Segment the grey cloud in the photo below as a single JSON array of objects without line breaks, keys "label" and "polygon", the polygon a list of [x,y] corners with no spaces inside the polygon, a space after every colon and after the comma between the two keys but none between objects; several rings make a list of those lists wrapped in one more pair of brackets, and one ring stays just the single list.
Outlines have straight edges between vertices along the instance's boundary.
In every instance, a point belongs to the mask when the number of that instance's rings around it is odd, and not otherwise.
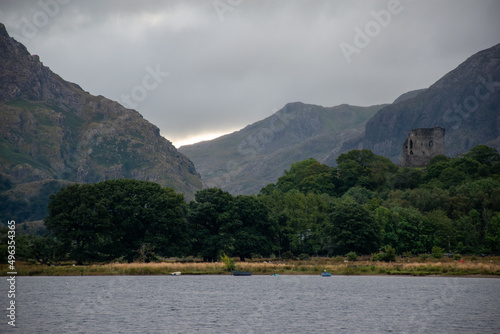
[{"label": "grey cloud", "polygon": [[[492,0],[400,1],[402,12],[392,15],[389,25],[383,27],[358,54],[353,54],[351,63],[347,62],[339,46],[342,41],[353,45],[356,26],[363,30],[367,23],[374,20],[372,11],[386,10],[392,1],[317,1],[285,0],[267,1],[247,0],[237,1],[219,0],[229,6],[221,15],[212,1],[73,1],[62,6],[34,36],[20,40],[47,65],[64,78],[77,83],[93,94],[100,94],[116,100],[140,87],[149,66],[169,73],[155,89],[146,90],[147,96],[137,102],[137,110],[161,129],[163,135],[175,142],[200,133],[231,131],[268,116],[288,102],[295,101],[331,106],[343,103],[366,105],[390,102],[406,91],[429,86],[472,54],[498,43],[500,2]],[[0,18],[11,34],[23,38],[23,24],[43,9],[37,1],[6,0],[0,4]],[[63,0],[40,0],[45,4],[53,4]]]}]

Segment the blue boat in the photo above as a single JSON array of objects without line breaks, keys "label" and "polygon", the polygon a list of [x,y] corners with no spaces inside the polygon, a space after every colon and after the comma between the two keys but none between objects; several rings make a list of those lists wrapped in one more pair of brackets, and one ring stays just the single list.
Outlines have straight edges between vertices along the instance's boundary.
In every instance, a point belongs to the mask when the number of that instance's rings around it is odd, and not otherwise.
[{"label": "blue boat", "polygon": [[332,275],[332,274],[328,272],[327,272],[325,269],[323,273],[321,273],[322,278],[323,277],[331,277]]},{"label": "blue boat", "polygon": [[252,274],[252,272],[239,271],[233,270],[232,273],[233,276],[251,276]]},{"label": "blue boat", "polygon": [[280,274],[274,273],[274,274],[269,275],[271,276],[280,276]]}]

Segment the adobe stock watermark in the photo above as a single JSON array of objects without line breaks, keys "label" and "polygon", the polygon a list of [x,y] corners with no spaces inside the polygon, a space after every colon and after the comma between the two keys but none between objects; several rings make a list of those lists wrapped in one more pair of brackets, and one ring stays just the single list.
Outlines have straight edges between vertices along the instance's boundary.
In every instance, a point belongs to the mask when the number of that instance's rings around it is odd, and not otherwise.
[{"label": "adobe stock watermark", "polygon": [[[285,308],[290,305],[291,299],[293,295],[301,291],[306,291],[310,285],[310,277],[305,275],[283,275],[276,277],[272,277],[270,282],[266,283],[268,287],[266,298],[250,301],[252,304],[252,312],[242,317],[241,330],[245,333],[264,333],[269,331],[269,325],[271,322],[273,311]],[[318,319],[316,314],[312,314],[308,316],[309,322],[314,322]]]},{"label": "adobe stock watermark", "polygon": [[21,22],[20,35],[13,33],[11,34],[14,38],[20,42],[25,43],[30,40],[34,38],[38,35],[39,31],[45,27],[50,23],[51,19],[55,18],[60,12],[61,7],[66,5],[72,0],[39,0],[37,4],[39,9],[32,14],[28,17],[24,16],[21,18]]},{"label": "adobe stock watermark", "polygon": [[244,164],[250,161],[260,152],[265,148],[265,146],[273,141],[277,133],[283,130],[296,115],[291,113],[287,113],[285,109],[276,112],[271,118],[268,126],[260,129],[255,133],[249,135],[238,144],[237,150],[241,157],[238,161],[234,159],[230,160],[226,163],[225,169],[221,172],[220,176],[212,180],[207,186],[212,187],[220,187],[232,181],[244,168]]},{"label": "adobe stock watermark", "polygon": [[373,19],[369,21],[365,24],[363,29],[357,26],[353,29],[355,33],[352,44],[342,41],[339,46],[348,64],[351,63],[353,54],[358,54],[371,43],[372,39],[376,37],[381,33],[382,29],[387,27],[392,21],[393,16],[401,13],[404,9],[399,0],[390,0],[387,4],[387,9],[383,9],[378,11],[373,10],[369,12]]},{"label": "adobe stock watermark", "polygon": [[129,94],[122,94],[119,102],[126,107],[132,109],[136,108],[140,102],[144,101],[148,97],[149,93],[159,87],[159,85],[165,80],[163,79],[167,77],[171,74],[168,72],[162,72],[158,63],[154,69],[148,65],[145,68],[146,73],[142,80],[142,84],[134,86],[131,90]]},{"label": "adobe stock watermark", "polygon": [[129,278],[126,276],[116,275],[114,276],[104,276],[100,278],[106,282],[106,286],[99,285],[99,287],[95,289],[95,293],[86,297],[84,301],[77,306],[78,314],[90,314],[92,315],[101,314],[113,308],[113,304],[116,297],[124,293],[126,290]]},{"label": "adobe stock watermark", "polygon": [[425,303],[426,307],[420,312],[409,317],[408,322],[408,331],[404,331],[403,333],[430,333],[433,331],[428,328],[434,321],[441,316],[444,308],[451,307],[455,301],[458,288],[458,279],[456,278],[444,280],[446,285],[440,290],[440,294],[437,294]]},{"label": "adobe stock watermark", "polygon": [[221,22],[223,22],[225,19],[224,15],[227,13],[231,13],[235,11],[236,7],[238,7],[245,0],[213,0],[212,4],[213,4],[214,8],[218,15]]},{"label": "adobe stock watermark", "polygon": [[491,73],[486,80],[483,76],[478,76],[478,84],[475,86],[474,93],[465,97],[461,103],[453,105],[453,108],[449,108],[444,112],[443,119],[446,123],[453,123],[452,128],[455,129],[459,128],[464,120],[465,120],[480,106],[481,102],[486,102],[500,85],[500,82],[493,81]]}]

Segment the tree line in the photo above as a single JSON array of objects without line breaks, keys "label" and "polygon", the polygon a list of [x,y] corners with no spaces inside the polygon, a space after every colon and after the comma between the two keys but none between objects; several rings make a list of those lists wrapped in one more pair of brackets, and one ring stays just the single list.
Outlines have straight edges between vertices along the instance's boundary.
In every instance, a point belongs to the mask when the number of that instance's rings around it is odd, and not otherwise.
[{"label": "tree line", "polygon": [[45,235],[18,235],[18,255],[44,262],[71,260],[81,263],[109,261],[154,261],[162,258],[194,256],[209,261],[217,260],[223,254],[242,258],[282,256],[283,252],[293,256],[335,256],[354,252],[359,255],[377,253],[389,247],[399,254],[429,254],[434,246],[448,251],[464,254],[500,254],[500,156],[495,149],[485,146],[476,146],[460,157],[450,158],[443,156],[434,157],[425,168],[400,168],[388,159],[374,154],[368,150],[354,150],[339,156],[336,167],[328,166],[313,159],[296,162],[276,182],[263,188],[258,195],[234,195],[217,188],[204,189],[197,192],[193,201],[187,203],[182,194],[154,183],[129,179],[111,180],[93,184],[74,184],[66,187],[50,197]]}]

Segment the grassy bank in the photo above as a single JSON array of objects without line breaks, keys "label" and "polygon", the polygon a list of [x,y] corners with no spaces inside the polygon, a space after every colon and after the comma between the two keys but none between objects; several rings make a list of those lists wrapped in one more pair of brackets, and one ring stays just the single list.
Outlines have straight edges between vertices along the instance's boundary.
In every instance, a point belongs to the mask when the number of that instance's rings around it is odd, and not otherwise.
[{"label": "grassy bank", "polygon": [[[364,260],[358,261],[346,262],[341,258],[313,258],[309,260],[297,261],[257,260],[241,262],[236,262],[236,270],[251,271],[255,275],[269,275],[276,273],[283,275],[293,275],[297,274],[310,275],[317,275],[326,270],[335,275],[403,275],[424,276],[428,275],[455,276],[483,275],[500,277],[500,257],[495,257],[473,258],[465,258],[463,263],[457,260],[445,258],[422,261],[417,258],[409,259],[400,258],[395,262],[385,262]],[[171,261],[157,263],[115,263],[78,266],[71,264],[49,266],[45,265],[24,263],[16,263],[17,276],[69,276],[92,275],[168,275],[179,270],[184,275],[227,275],[231,274],[225,268],[223,263],[214,263],[192,262],[186,263]],[[9,271],[6,265],[0,265],[0,271],[4,276]]]}]

